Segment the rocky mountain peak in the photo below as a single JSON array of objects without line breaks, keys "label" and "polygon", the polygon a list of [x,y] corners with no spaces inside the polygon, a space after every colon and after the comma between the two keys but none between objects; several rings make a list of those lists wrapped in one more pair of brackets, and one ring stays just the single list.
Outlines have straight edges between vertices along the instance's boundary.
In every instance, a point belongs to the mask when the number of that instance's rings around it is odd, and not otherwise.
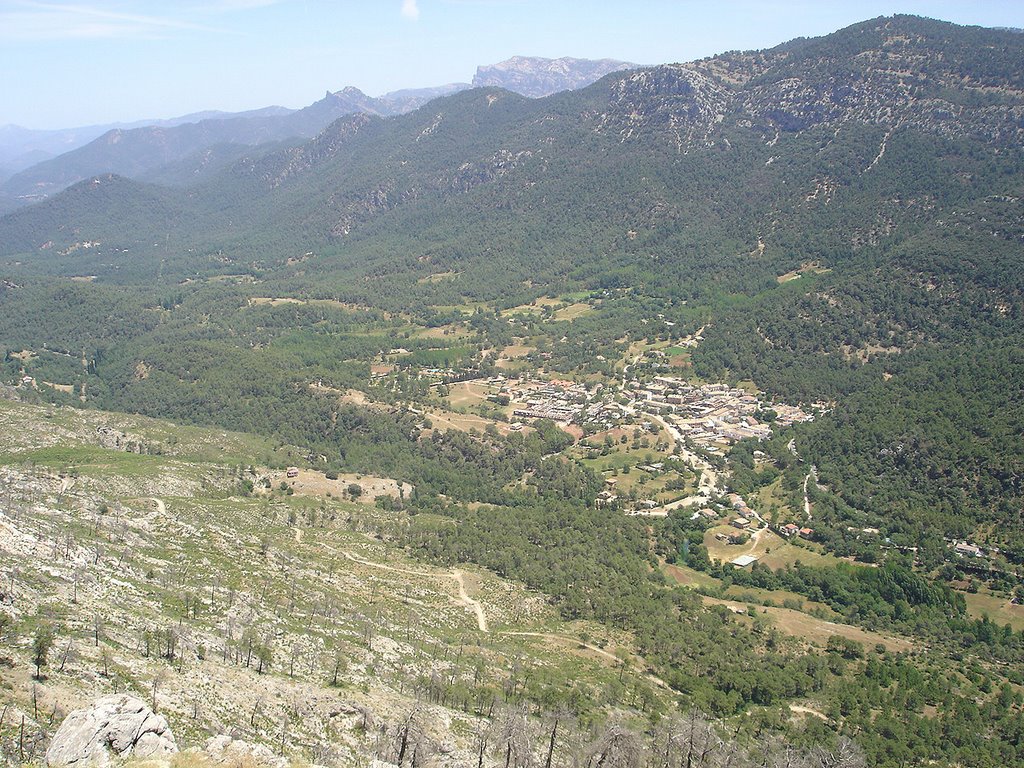
[{"label": "rocky mountain peak", "polygon": [[635,64],[609,59],[591,60],[566,57],[555,59],[536,57],[515,56],[497,64],[478,67],[472,82],[473,87],[502,87],[532,98],[538,98],[561,91],[582,88],[615,71],[634,68]]}]

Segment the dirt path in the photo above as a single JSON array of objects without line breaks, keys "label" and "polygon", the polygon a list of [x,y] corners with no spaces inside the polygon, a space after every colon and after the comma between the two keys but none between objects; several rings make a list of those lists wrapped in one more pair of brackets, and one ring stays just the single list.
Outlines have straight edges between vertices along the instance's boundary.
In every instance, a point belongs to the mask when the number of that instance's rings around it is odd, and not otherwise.
[{"label": "dirt path", "polygon": [[608,651],[595,646],[581,641],[575,638],[551,633],[531,632],[510,632],[501,632],[505,635],[513,636],[534,637],[563,642],[568,643],[585,648],[614,662],[618,663],[623,660]]},{"label": "dirt path", "polygon": [[296,543],[301,543],[303,538],[303,531],[297,526],[293,526],[294,535],[294,539]]},{"label": "dirt path", "polygon": [[364,559],[347,551],[342,551],[342,554],[348,559],[359,564],[393,572],[427,578],[434,578],[438,575],[425,572],[408,569],[398,568],[380,563],[378,563]]},{"label": "dirt path", "polygon": [[472,608],[476,616],[479,630],[484,633],[489,631],[486,614],[482,605],[477,601],[468,596],[465,585],[464,574],[461,570],[455,569],[452,575],[456,581],[458,586],[460,600],[466,605]]},{"label": "dirt path", "polygon": [[825,714],[815,709],[803,706],[793,704],[789,704],[789,710],[794,713],[810,715],[818,718],[824,721],[828,721],[829,719]]},{"label": "dirt path", "polygon": [[454,580],[458,588],[458,601],[463,605],[469,608],[474,612],[479,630],[483,632],[489,632],[489,627],[485,609],[480,603],[469,596],[466,590],[464,572],[458,569],[446,574],[441,574],[418,571],[410,569],[398,568],[366,560],[347,551],[341,553],[348,559],[359,564],[380,569],[402,574],[431,579],[446,576]]},{"label": "dirt path", "polygon": [[751,533],[749,544],[743,552],[738,553],[738,556],[753,554],[757,549],[761,533],[767,530],[767,528],[760,528]]},{"label": "dirt path", "polygon": [[[568,636],[550,633],[515,631],[501,632],[501,634],[509,636],[535,637],[569,644],[589,650],[617,664],[624,663],[623,659],[601,648]],[[667,690],[671,690],[667,683],[657,676],[647,673],[645,677],[659,687]]]}]

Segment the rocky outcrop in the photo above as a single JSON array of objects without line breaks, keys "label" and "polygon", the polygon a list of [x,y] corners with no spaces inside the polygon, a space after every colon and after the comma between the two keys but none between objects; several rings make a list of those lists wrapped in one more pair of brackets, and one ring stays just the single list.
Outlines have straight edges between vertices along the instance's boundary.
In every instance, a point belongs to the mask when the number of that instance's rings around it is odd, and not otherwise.
[{"label": "rocky outcrop", "polygon": [[132,696],[121,694],[102,697],[89,706],[70,712],[55,734],[45,756],[47,766],[70,766],[74,768],[89,766],[108,766],[113,758],[126,756],[149,757],[176,753],[178,748],[166,718],[153,712],[142,700]]}]

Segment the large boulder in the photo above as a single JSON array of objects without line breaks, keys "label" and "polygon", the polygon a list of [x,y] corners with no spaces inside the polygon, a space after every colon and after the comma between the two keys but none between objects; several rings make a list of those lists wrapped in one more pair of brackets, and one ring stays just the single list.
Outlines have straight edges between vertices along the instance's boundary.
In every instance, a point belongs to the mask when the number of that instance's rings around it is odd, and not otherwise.
[{"label": "large boulder", "polygon": [[45,756],[46,765],[79,768],[90,766],[104,767],[110,764],[111,758],[125,756],[148,757],[166,755],[178,752],[178,748],[166,718],[156,714],[139,698],[122,694],[102,697],[87,707],[73,711],[66,717],[54,736]]}]

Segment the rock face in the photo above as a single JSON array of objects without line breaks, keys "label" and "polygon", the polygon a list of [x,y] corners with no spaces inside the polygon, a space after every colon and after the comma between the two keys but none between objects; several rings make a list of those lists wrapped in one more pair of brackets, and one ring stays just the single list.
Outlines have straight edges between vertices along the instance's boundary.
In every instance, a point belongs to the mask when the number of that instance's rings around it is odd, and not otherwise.
[{"label": "rock face", "polygon": [[112,758],[130,755],[146,757],[176,753],[178,748],[167,721],[162,715],[155,714],[140,698],[122,694],[102,697],[89,706],[72,712],[66,718],[54,736],[45,756],[47,766],[108,766]]}]

